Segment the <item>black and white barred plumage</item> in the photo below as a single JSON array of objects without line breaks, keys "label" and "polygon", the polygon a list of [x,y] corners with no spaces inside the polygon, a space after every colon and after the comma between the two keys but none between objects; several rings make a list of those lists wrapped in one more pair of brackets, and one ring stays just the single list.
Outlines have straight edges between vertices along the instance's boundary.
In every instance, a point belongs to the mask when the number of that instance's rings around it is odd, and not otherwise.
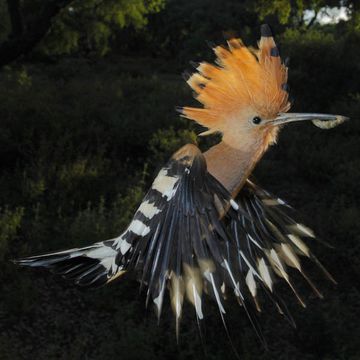
[{"label": "black and white barred plumage", "polygon": [[45,267],[80,286],[92,287],[108,283],[127,271],[133,270],[137,272],[142,286],[147,288],[147,302],[153,301],[160,317],[165,294],[168,288],[178,330],[185,297],[194,307],[198,322],[204,318],[203,300],[204,294],[211,296],[217,304],[221,317],[226,313],[225,293],[231,292],[244,307],[256,328],[256,323],[247,309],[250,298],[260,310],[257,294],[262,289],[285,316],[292,322],[292,318],[274,288],[276,277],[284,280],[291,288],[303,306],[303,301],[297,293],[287,271],[288,266],[297,269],[305,278],[320,297],[321,295],[303,271],[299,256],[310,258],[332,279],[301,238],[315,238],[311,230],[293,220],[287,214],[289,206],[280,199],[274,197],[248,180],[235,201],[221,184],[207,172],[205,158],[195,145],[186,145],[175,154],[157,176],[127,229],[117,238],[97,243],[87,247],[26,258],[18,261],[20,265],[34,267]]}]

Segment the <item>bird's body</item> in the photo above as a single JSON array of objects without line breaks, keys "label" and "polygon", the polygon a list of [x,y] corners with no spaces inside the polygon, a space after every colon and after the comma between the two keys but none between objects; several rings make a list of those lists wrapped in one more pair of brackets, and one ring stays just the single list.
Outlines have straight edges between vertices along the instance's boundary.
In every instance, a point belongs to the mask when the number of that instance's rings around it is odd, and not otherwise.
[{"label": "bird's body", "polygon": [[245,149],[235,149],[222,142],[203,153],[206,160],[208,170],[232,195],[235,198],[252,172],[256,164],[261,158],[264,152],[262,148],[253,150]]},{"label": "bird's body", "polygon": [[307,258],[316,263],[328,278],[333,279],[310,250],[304,238],[315,238],[314,233],[308,228],[292,219],[288,205],[251,182],[249,178],[255,166],[269,147],[274,143],[283,124],[297,120],[308,120],[342,122],[345,118],[338,116],[315,114],[288,114],[287,68],[282,62],[268,26],[263,26],[258,50],[248,49],[237,39],[228,40],[228,49],[216,46],[217,66],[204,63],[197,66],[197,71],[187,81],[204,107],[200,109],[187,107],[180,109],[182,116],[196,121],[210,130],[206,133],[220,132],[223,136],[221,142],[203,153],[194,145],[186,145],[174,154],[167,164],[162,168],[126,230],[116,238],[97,243],[84,248],[74,249],[26,258],[18,261],[20,265],[35,267],[45,267],[81,286],[96,286],[108,283],[128,271],[135,269],[142,287],[147,287],[147,302],[152,300],[160,317],[165,291],[169,290],[172,307],[178,326],[185,297],[192,303],[199,321],[204,317],[203,297],[208,294],[217,304],[222,318],[225,313],[226,294],[232,293],[246,311],[256,328],[256,319],[251,315],[248,299],[260,311],[261,305],[258,300],[258,289],[262,290],[282,314],[292,322],[292,318],[275,289],[278,279],[286,282],[297,297],[300,303],[304,305],[292,282],[288,268],[293,268],[301,273],[317,295],[322,296],[302,269],[300,257]]}]

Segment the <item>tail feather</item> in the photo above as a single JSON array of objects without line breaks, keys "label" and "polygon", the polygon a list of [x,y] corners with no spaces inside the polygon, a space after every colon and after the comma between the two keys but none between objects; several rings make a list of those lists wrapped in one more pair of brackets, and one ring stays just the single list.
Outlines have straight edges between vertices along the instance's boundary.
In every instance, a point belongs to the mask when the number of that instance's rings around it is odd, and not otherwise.
[{"label": "tail feather", "polygon": [[39,267],[45,268],[57,275],[59,275],[79,286],[96,287],[103,285],[117,277],[122,271],[122,266],[117,265],[117,259],[118,251],[114,250],[111,246],[115,240],[108,240],[104,242],[99,242],[83,248],[78,248],[25,258],[13,261],[18,265],[32,267],[32,268]]},{"label": "tail feather", "polygon": [[289,267],[299,271],[318,296],[322,296],[302,268],[302,258],[311,259],[332,280],[331,276],[312,253],[304,238],[315,238],[314,232],[291,218],[288,214],[291,209],[283,200],[275,197],[248,180],[235,201],[222,185],[206,171],[206,162],[200,151],[192,145],[188,145],[178,151],[160,172],[127,229],[119,237],[84,247],[16,260],[19,265],[33,267],[44,267],[80,286],[94,287],[108,283],[127,271],[136,271],[142,287],[147,287],[146,305],[152,300],[160,319],[166,288],[170,289],[170,300],[176,319],[176,331],[178,336],[185,298],[193,305],[200,331],[205,311],[203,300],[206,293],[215,301],[226,330],[227,292],[234,293],[236,299],[244,309],[261,341],[265,343],[255,309],[261,311],[261,297],[256,296],[262,289],[280,313],[295,327],[294,321],[284,302],[277,292],[277,277],[284,280],[293,292],[302,306],[306,306],[294,286]]}]

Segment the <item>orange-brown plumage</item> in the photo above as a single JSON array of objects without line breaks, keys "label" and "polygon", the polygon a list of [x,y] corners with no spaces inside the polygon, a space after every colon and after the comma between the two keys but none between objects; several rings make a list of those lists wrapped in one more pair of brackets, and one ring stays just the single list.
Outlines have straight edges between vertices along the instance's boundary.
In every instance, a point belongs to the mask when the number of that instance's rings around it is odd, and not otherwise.
[{"label": "orange-brown plumage", "polygon": [[259,48],[255,49],[244,46],[240,39],[229,39],[227,48],[220,46],[215,47],[214,51],[217,57],[216,64],[202,63],[197,67],[197,72],[190,77],[187,82],[196,93],[195,97],[202,104],[203,108],[184,107],[182,113],[184,117],[191,119],[210,129],[210,132],[226,132],[229,123],[228,119],[238,118],[239,120],[247,118],[246,114],[255,114],[265,119],[271,119],[281,112],[285,112],[289,109],[288,94],[284,85],[287,81],[287,68],[281,61],[274,39],[270,36],[266,37],[262,36],[259,44]]},{"label": "orange-brown plumage", "polygon": [[313,254],[302,238],[315,238],[314,233],[305,226],[295,221],[286,213],[288,206],[284,201],[271,195],[250,181],[249,176],[269,145],[274,143],[280,128],[285,124],[297,121],[311,120],[319,128],[331,128],[346,120],[344,116],[324,114],[286,113],[289,108],[287,88],[287,67],[282,63],[269,26],[263,24],[258,49],[246,48],[239,39],[230,39],[227,47],[215,47],[216,65],[201,63],[194,74],[187,81],[204,107],[200,108],[185,107],[181,114],[209,128],[209,132],[222,132],[222,140],[204,153],[194,145],[188,144],[178,150],[160,171],[127,228],[118,237],[88,246],[17,260],[18,265],[33,267],[45,267],[80,286],[92,287],[108,283],[131,270],[138,274],[141,285],[148,287],[146,305],[151,298],[160,319],[166,287],[170,290],[171,305],[175,315],[177,337],[185,298],[194,306],[198,323],[204,319],[203,297],[205,293],[215,299],[224,324],[225,304],[228,294],[233,294],[246,311],[258,334],[259,330],[247,306],[247,299],[252,298],[257,310],[262,311],[257,296],[258,290],[264,289],[280,312],[293,324],[293,320],[276,291],[275,275],[286,282],[302,306],[306,306],[296,291],[286,267],[292,267],[299,271],[318,296],[323,297],[302,268],[300,255],[314,261],[330,280],[335,281]]}]

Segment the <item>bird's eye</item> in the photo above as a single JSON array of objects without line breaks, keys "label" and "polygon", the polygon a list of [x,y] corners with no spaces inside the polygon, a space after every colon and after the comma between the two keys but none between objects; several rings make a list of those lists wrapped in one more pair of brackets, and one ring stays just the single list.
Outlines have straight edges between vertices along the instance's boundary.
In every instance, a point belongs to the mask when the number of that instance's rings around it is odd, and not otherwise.
[{"label": "bird's eye", "polygon": [[262,120],[260,117],[256,116],[252,119],[252,123],[256,125],[260,124]]}]

